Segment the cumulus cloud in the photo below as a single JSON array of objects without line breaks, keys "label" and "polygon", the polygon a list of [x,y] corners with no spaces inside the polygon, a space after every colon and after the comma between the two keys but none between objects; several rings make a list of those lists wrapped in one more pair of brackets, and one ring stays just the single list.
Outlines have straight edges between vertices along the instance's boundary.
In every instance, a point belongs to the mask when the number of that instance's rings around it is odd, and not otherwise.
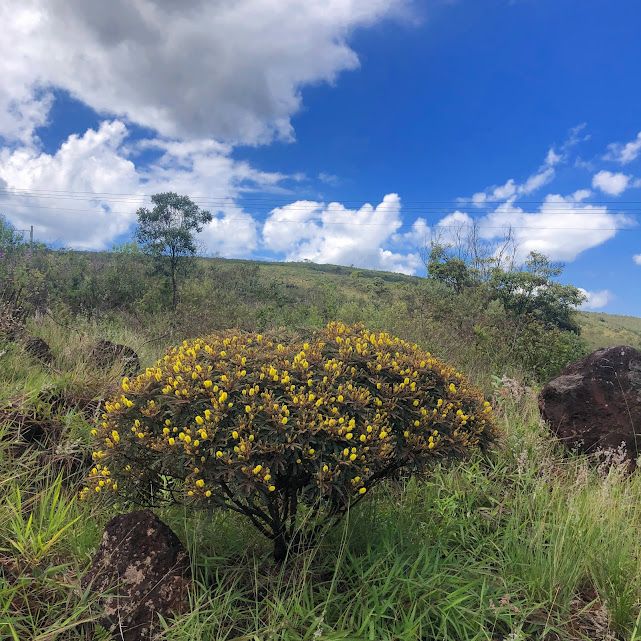
[{"label": "cumulus cloud", "polygon": [[633,260],[637,265],[641,265],[641,253],[639,254],[633,255]]},{"label": "cumulus cloud", "polygon": [[[387,194],[376,208],[367,203],[357,210],[347,208],[339,203],[333,202],[328,204],[311,201],[299,201],[273,210],[263,226],[263,242],[266,248],[276,252],[285,252],[287,260],[308,260],[319,263],[328,263],[342,265],[355,265],[376,269],[412,274],[422,265],[419,254],[394,252],[389,247],[399,240],[397,232],[402,227],[400,197],[396,194]],[[417,235],[425,231],[425,221],[417,221],[414,225],[414,231]]]},{"label": "cumulus cloud", "polygon": [[592,183],[592,187],[600,189],[604,193],[614,196],[617,196],[624,192],[630,185],[631,176],[626,175],[622,173],[613,173],[603,169],[593,176]]},{"label": "cumulus cloud", "polygon": [[4,90],[0,96],[0,136],[16,140],[28,141],[34,128],[47,122],[52,87],[66,90],[98,112],[127,119],[170,137],[208,138],[253,144],[294,137],[290,118],[301,106],[301,87],[308,83],[333,82],[340,72],[354,69],[360,64],[356,53],[349,47],[348,38],[354,29],[363,27],[403,9],[406,0],[308,0],[304,2],[261,0],[210,1],[116,0],[109,2],[88,2],[84,0],[27,0],[0,3],[0,22],[3,26],[3,36],[0,40],[0,72]]},{"label": "cumulus cloud", "polygon": [[593,291],[589,291],[582,288],[578,288],[586,298],[586,300],[580,307],[580,309],[592,310],[596,309],[600,309],[604,307],[615,298],[614,294],[608,290]]},{"label": "cumulus cloud", "polygon": [[613,143],[608,146],[608,152],[604,157],[605,160],[611,160],[622,164],[626,164],[635,160],[641,152],[641,133],[640,131],[635,139],[625,144],[619,143]]},{"label": "cumulus cloud", "polygon": [[[158,139],[129,143],[127,127],[122,121],[104,121],[97,131],[89,129],[83,136],[73,135],[52,155],[41,152],[32,146],[0,150],[0,184],[6,183],[3,211],[16,227],[26,228],[33,223],[37,238],[46,242],[60,240],[72,247],[82,249],[102,249],[110,247],[116,237],[129,231],[136,220],[135,212],[139,206],[151,206],[145,194],[173,191],[188,195],[215,216],[199,237],[208,252],[216,252],[229,257],[248,256],[257,244],[257,222],[235,202],[245,190],[275,190],[289,177],[279,173],[262,172],[230,157],[230,147],[211,141],[177,141]],[[134,161],[137,153],[152,147],[160,154],[153,163],[138,167]]]},{"label": "cumulus cloud", "polygon": [[491,213],[479,219],[479,230],[484,239],[497,239],[505,235],[507,230],[511,230],[517,245],[517,261],[523,261],[532,250],[545,254],[552,260],[571,261],[584,251],[597,246],[614,237],[618,230],[630,227],[636,224],[631,218],[621,214],[610,213],[606,206],[599,206],[581,203],[585,190],[580,190],[572,195],[564,197],[559,194],[548,194],[538,211],[526,211],[509,201],[500,205]]}]

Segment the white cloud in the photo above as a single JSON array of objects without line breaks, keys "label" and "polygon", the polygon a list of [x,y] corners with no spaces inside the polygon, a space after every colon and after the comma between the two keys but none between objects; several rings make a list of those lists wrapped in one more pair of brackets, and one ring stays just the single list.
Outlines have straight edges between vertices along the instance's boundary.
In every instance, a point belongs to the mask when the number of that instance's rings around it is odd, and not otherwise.
[{"label": "white cloud", "polygon": [[301,107],[301,87],[310,83],[333,82],[340,72],[357,68],[360,60],[346,41],[355,28],[364,27],[404,9],[405,0],[315,0],[304,1],[242,0],[212,2],[208,0],[114,0],[110,2],[88,2],[84,0],[26,0],[0,3],[0,22],[4,36],[0,40],[0,76],[4,82],[0,105],[0,135],[16,140],[28,141],[34,127],[45,123],[51,98],[50,87],[64,89],[102,114],[111,114],[157,130],[161,135],[186,138],[209,138],[254,144],[277,138],[288,140],[294,135],[289,118]]},{"label": "white cloud", "polygon": [[[116,120],[102,123],[97,131],[89,130],[82,136],[73,135],[52,155],[40,152],[31,146],[0,150],[0,179],[13,194],[3,199],[3,211],[17,228],[26,228],[33,223],[37,239],[47,242],[59,240],[72,247],[82,249],[103,249],[109,247],[117,236],[127,233],[136,220],[135,213],[139,206],[151,206],[144,194],[172,191],[188,195],[214,215],[214,219],[199,237],[209,252],[217,252],[228,257],[248,256],[257,244],[257,222],[234,202],[245,189],[277,190],[287,177],[278,173],[261,172],[244,163],[232,160],[228,146],[211,141],[176,142],[158,139],[129,144],[126,124]],[[135,153],[151,146],[162,153],[154,163],[141,168],[134,163]],[[30,197],[19,196],[17,190],[30,190]],[[98,194],[84,199],[78,192]],[[59,192],[77,192],[66,198]]]},{"label": "white cloud", "polygon": [[625,144],[615,143],[608,145],[608,152],[604,157],[605,160],[610,160],[624,164],[631,162],[637,158],[641,152],[641,132],[639,132],[634,140]]},{"label": "white cloud", "polygon": [[550,148],[546,157],[545,162],[546,165],[551,167],[559,163],[563,160],[563,156],[560,154],[556,154],[553,148]]},{"label": "white cloud", "polygon": [[[554,166],[568,162],[571,150],[581,142],[588,140],[590,136],[582,133],[586,126],[584,122],[569,130],[568,137],[560,147],[558,154],[552,146],[549,150],[541,166],[522,183],[518,183],[511,177],[504,185],[498,186],[494,185],[474,194],[471,199],[472,203],[478,207],[489,202],[498,202],[507,200],[511,198],[530,194],[553,181],[556,175]],[[469,202],[465,199],[459,199],[459,202]]]},{"label": "white cloud", "polygon": [[633,260],[637,265],[641,265],[641,253],[639,254],[633,255]]},{"label": "white cloud", "polygon": [[580,309],[588,309],[586,310],[600,309],[604,307],[610,302],[616,298],[614,294],[608,290],[592,291],[588,291],[582,288],[578,288],[587,299],[580,307]]},{"label": "white cloud", "polygon": [[505,200],[523,195],[527,195],[537,190],[552,181],[555,175],[555,169],[545,165],[536,172],[528,177],[524,183],[518,185],[512,177],[503,185],[490,187],[483,191],[475,193],[472,197],[472,201],[477,207],[489,202],[496,202]]},{"label": "white cloud", "polygon": [[523,185],[519,188],[519,195],[525,194],[526,195],[532,193],[553,180],[556,171],[553,168],[549,167],[530,176]]},{"label": "white cloud", "polygon": [[338,185],[340,183],[340,179],[337,176],[330,173],[320,172],[318,175],[318,179],[323,182],[329,185],[334,186]]},{"label": "white cloud", "polygon": [[[263,243],[269,249],[276,252],[285,252],[287,260],[309,260],[319,263],[350,265],[413,274],[422,264],[418,254],[394,252],[387,247],[399,240],[397,232],[403,226],[400,215],[401,201],[397,194],[388,194],[376,208],[367,203],[357,210],[348,209],[336,202],[327,204],[310,201],[299,201],[273,210],[263,226]],[[425,223],[416,221],[414,231],[418,234],[425,230]]]},{"label": "white cloud", "polygon": [[545,254],[552,260],[572,261],[583,251],[599,245],[614,237],[619,229],[623,229],[634,225],[635,221],[621,214],[610,213],[605,206],[583,204],[579,201],[584,197],[583,189],[568,197],[564,197],[558,194],[549,194],[538,211],[532,212],[525,211],[510,202],[503,203],[493,212],[478,220],[482,236],[487,239],[496,239],[504,236],[507,229],[511,229],[517,243],[517,261],[523,261],[532,250]]},{"label": "white cloud", "polygon": [[622,173],[613,173],[603,169],[593,176],[592,183],[592,187],[596,189],[597,188],[608,195],[617,196],[624,192],[628,188],[631,178],[631,177]]}]

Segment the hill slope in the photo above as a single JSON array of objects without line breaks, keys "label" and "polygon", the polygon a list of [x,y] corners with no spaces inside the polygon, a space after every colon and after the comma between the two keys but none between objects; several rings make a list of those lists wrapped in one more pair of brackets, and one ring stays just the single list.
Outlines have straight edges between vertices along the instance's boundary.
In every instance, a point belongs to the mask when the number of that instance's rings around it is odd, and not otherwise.
[{"label": "hill slope", "polygon": [[579,322],[582,330],[582,335],[588,343],[591,349],[625,344],[641,350],[641,318],[636,317],[608,314],[597,312],[587,312],[583,311],[578,313]]}]

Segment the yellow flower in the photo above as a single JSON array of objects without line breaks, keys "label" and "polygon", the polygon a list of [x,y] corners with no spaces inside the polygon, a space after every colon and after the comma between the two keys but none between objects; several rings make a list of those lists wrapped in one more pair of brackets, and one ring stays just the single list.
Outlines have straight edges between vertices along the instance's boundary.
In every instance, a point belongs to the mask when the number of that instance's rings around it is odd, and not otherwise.
[{"label": "yellow flower", "polygon": [[356,460],[357,456],[356,454],[352,453],[349,458],[350,458],[351,462],[352,461]]},{"label": "yellow flower", "polygon": [[207,388],[211,387],[212,385],[212,381],[210,380],[205,380],[204,383],[204,387]]},{"label": "yellow flower", "polygon": [[199,479],[196,481],[196,485],[201,488],[204,487],[204,481],[203,479]]},{"label": "yellow flower", "polygon": [[270,485],[269,487],[269,491],[272,492],[276,490],[274,489],[276,489],[274,485]]},{"label": "yellow flower", "polygon": [[365,487],[363,487],[359,489],[359,493],[362,494],[366,493],[366,491],[367,491]]},{"label": "yellow flower", "polygon": [[175,440],[172,436],[172,438],[169,438],[168,441],[169,445],[173,446],[175,444]]},{"label": "yellow flower", "polygon": [[235,439],[238,439],[239,435],[237,431],[233,431],[232,433],[232,437]]},{"label": "yellow flower", "polygon": [[209,490],[208,489],[205,493],[205,495],[207,498],[211,497],[212,492]]},{"label": "yellow flower", "polygon": [[287,417],[283,417],[281,422],[284,426],[288,421]]},{"label": "yellow flower", "polygon": [[309,449],[309,454],[312,455],[315,453],[315,450],[312,448]]},{"label": "yellow flower", "polygon": [[195,420],[197,424],[201,425],[204,423],[204,419],[200,416],[196,416]]},{"label": "yellow flower", "polygon": [[218,458],[222,458],[223,454],[222,451],[217,451],[216,453],[216,457]]}]

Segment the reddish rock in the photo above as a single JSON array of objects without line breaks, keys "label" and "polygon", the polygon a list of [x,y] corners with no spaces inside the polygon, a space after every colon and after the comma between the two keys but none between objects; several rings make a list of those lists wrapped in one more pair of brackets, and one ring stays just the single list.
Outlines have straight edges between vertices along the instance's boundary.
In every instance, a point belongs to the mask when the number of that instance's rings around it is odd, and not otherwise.
[{"label": "reddish rock", "polygon": [[131,348],[121,344],[117,344],[107,340],[100,340],[91,349],[90,356],[99,368],[108,368],[120,361],[122,365],[122,373],[133,377],[140,369],[140,363],[139,358],[135,351]]},{"label": "reddish rock", "polygon": [[552,430],[567,446],[590,454],[598,450],[618,449],[624,442],[628,459],[635,459],[641,452],[641,353],[632,347],[619,346],[597,350],[579,361],[570,364],[555,378],[544,387],[539,396],[539,408],[544,419],[549,423]]},{"label": "reddish rock", "polygon": [[101,595],[108,591],[111,596],[101,598],[104,615],[98,622],[113,634],[116,640],[133,641],[154,639],[159,631],[158,613],[164,617],[187,611],[189,606],[190,567],[186,551],[172,530],[148,509],[116,516],[106,524],[101,543],[82,581],[83,587],[89,587],[93,593]]}]

